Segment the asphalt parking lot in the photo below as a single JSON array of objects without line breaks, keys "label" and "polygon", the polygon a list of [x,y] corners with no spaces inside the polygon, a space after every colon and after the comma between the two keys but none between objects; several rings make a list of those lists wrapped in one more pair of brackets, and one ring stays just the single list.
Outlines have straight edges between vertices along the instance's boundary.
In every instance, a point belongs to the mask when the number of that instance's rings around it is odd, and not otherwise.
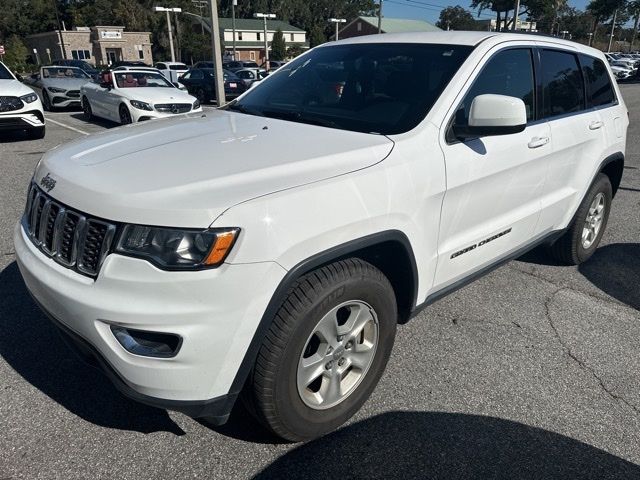
[{"label": "asphalt parking lot", "polygon": [[555,265],[537,250],[431,306],[398,331],[394,353],[378,388],[362,410],[341,430],[308,444],[280,444],[254,424],[240,407],[227,425],[213,429],[183,415],[139,405],[121,396],[101,373],[81,363],[66,347],[27,293],[15,263],[12,240],[13,227],[23,211],[27,186],[38,158],[56,145],[112,127],[108,122],[85,123],[79,111],[48,113],[47,136],[38,142],[0,136],[0,480],[17,479],[311,478],[562,479],[640,479],[640,171],[640,83],[621,86],[631,118],[624,176],[601,247],[590,261],[576,268]]}]

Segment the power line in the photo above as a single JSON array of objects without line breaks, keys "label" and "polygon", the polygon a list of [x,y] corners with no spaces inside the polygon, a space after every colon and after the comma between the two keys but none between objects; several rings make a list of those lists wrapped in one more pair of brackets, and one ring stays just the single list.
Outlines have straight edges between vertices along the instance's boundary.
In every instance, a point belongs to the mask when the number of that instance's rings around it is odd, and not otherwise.
[{"label": "power line", "polygon": [[[405,2],[402,2],[394,0],[386,0],[390,3],[419,9],[429,11],[440,12],[445,9],[451,7],[451,6],[438,5],[425,2],[421,2],[416,0],[405,0]],[[485,19],[490,19],[494,18],[494,15],[487,13],[482,12],[478,14],[478,12],[460,7],[474,16],[483,16],[487,18]]]}]

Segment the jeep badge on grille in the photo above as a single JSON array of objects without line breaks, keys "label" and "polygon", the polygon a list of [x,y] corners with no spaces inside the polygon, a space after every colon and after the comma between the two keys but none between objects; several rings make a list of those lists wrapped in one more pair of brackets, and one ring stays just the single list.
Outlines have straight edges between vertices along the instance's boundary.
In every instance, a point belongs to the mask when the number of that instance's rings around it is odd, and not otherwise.
[{"label": "jeep badge on grille", "polygon": [[48,174],[47,172],[46,176],[41,179],[40,184],[47,192],[49,192],[54,188],[56,184],[56,180],[52,179],[49,172]]}]

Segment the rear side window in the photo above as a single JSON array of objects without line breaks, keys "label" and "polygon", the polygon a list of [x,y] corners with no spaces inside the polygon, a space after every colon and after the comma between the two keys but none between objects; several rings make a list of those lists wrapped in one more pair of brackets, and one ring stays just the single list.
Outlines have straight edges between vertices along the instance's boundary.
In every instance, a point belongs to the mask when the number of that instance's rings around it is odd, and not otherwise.
[{"label": "rear side window", "polygon": [[606,67],[602,61],[596,58],[585,55],[580,55],[580,62],[582,66],[583,73],[587,83],[588,93],[588,102],[589,106],[596,107],[615,103],[616,99],[610,76]]},{"label": "rear side window", "polygon": [[543,92],[543,117],[547,118],[585,110],[585,96],[583,80],[577,58],[573,53],[550,50],[542,50],[541,57]]},{"label": "rear side window", "polygon": [[534,76],[531,49],[522,48],[505,50],[494,55],[487,63],[466,95],[456,115],[456,125],[467,125],[469,112],[473,100],[476,96],[486,94],[497,94],[519,98],[525,103],[527,114],[527,120],[531,121],[534,117]]}]

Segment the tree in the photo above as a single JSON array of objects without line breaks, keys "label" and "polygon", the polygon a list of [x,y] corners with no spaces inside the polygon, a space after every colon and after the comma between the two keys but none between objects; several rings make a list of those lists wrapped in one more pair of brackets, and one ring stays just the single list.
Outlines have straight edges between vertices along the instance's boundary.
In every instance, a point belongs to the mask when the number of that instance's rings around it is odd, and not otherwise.
[{"label": "tree", "polygon": [[285,59],[286,55],[286,44],[283,33],[280,27],[278,27],[273,36],[271,44],[271,53],[270,57],[271,59],[280,61]]},{"label": "tree", "polygon": [[592,0],[587,6],[587,11],[593,16],[592,41],[595,41],[597,31],[600,24],[612,18],[617,10],[626,8],[626,0]]},{"label": "tree", "polygon": [[309,40],[311,48],[326,42],[326,38],[322,28],[318,26],[315,26],[311,28]]},{"label": "tree", "polygon": [[640,19],[640,0],[635,0],[630,2],[628,6],[628,13],[634,18],[634,22],[633,31],[629,48],[632,50],[637,36]]},{"label": "tree", "polygon": [[457,4],[457,6],[444,8],[440,13],[439,19],[435,25],[444,30],[478,30],[478,25],[471,14],[467,10]]},{"label": "tree", "polygon": [[5,50],[4,61],[11,70],[15,72],[24,72],[26,69],[26,64],[29,53],[28,49],[17,35],[13,34],[8,39],[5,44]]}]

